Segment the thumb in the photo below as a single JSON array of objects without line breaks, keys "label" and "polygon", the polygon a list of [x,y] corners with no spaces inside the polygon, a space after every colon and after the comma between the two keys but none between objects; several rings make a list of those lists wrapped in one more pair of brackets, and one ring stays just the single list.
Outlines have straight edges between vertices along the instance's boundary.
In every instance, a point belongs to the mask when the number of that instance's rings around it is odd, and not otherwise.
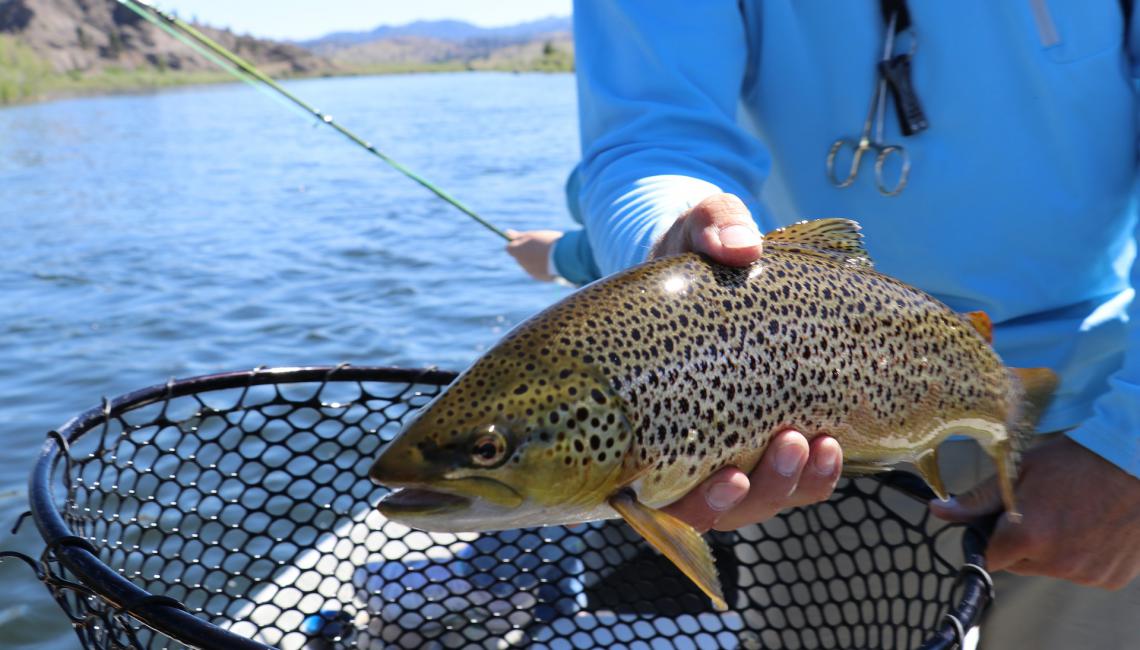
[{"label": "thumb", "polygon": [[689,249],[705,253],[720,263],[736,266],[746,266],[759,258],[762,246],[762,238],[749,210],[740,198],[730,194],[719,194],[707,198],[692,209],[688,215],[687,225]]},{"label": "thumb", "polygon": [[953,522],[968,522],[999,512],[1003,507],[1000,490],[996,478],[991,478],[967,492],[954,497],[944,502],[937,499],[930,501],[931,510],[935,516]]}]

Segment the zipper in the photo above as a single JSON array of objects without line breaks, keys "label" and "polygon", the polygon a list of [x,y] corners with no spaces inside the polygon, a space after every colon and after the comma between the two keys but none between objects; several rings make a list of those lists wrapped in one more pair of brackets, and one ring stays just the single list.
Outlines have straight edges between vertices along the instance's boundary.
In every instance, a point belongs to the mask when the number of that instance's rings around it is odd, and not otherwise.
[{"label": "zipper", "polygon": [[1030,7],[1033,14],[1040,42],[1044,48],[1052,47],[1060,43],[1060,38],[1053,17],[1046,0],[1029,0]]}]

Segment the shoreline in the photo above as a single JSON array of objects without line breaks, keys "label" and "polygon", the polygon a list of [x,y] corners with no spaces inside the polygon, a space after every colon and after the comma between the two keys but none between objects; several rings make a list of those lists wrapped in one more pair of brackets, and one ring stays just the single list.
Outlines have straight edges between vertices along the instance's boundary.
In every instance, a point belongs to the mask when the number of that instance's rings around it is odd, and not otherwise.
[{"label": "shoreline", "polygon": [[[153,92],[167,89],[241,82],[233,76],[221,71],[195,72],[174,72],[145,69],[137,70],[124,70],[110,69],[91,76],[75,76],[64,73],[46,75],[42,78],[32,79],[29,83],[34,90],[20,94],[0,93],[0,109],[79,98]],[[550,74],[575,72],[572,66],[473,66],[460,61],[435,64],[393,64],[362,66],[333,71],[325,70],[308,74],[292,74],[272,77],[276,81],[342,77],[353,77],[466,72],[533,73]]]}]

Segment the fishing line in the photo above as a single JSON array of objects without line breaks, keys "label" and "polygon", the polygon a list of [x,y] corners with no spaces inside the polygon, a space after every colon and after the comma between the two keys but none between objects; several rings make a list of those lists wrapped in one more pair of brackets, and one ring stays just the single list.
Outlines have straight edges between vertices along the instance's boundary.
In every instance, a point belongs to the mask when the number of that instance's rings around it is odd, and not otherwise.
[{"label": "fishing line", "polygon": [[191,25],[143,0],[115,0],[201,54],[235,77],[274,97],[280,102],[282,97],[290,102],[289,107],[298,107],[308,115],[314,116],[407,177],[424,187],[486,228],[507,241],[511,239],[506,233],[480,216],[470,208],[426,179],[379,150],[373,145],[338,123],[329,115],[310,105],[288,91],[249,62],[219,44]]}]

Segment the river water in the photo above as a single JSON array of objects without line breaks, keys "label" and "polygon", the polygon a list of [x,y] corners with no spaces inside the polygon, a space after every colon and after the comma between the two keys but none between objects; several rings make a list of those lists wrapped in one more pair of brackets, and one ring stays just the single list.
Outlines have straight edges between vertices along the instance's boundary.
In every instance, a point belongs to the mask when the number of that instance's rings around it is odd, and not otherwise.
[{"label": "river water", "polygon": [[[244,85],[234,84],[135,95],[77,99],[0,110],[0,462],[0,549],[37,554],[43,547],[30,521],[13,537],[10,527],[27,507],[26,479],[47,431],[100,400],[177,377],[256,367],[334,364],[464,367],[517,322],[567,293],[565,289],[531,282],[504,252],[501,240],[331,131]],[[561,187],[578,154],[573,76],[463,73],[307,80],[287,83],[289,88],[462,200],[503,229],[570,226]],[[0,567],[0,648],[76,648],[67,620],[25,565],[5,561]]]}]

